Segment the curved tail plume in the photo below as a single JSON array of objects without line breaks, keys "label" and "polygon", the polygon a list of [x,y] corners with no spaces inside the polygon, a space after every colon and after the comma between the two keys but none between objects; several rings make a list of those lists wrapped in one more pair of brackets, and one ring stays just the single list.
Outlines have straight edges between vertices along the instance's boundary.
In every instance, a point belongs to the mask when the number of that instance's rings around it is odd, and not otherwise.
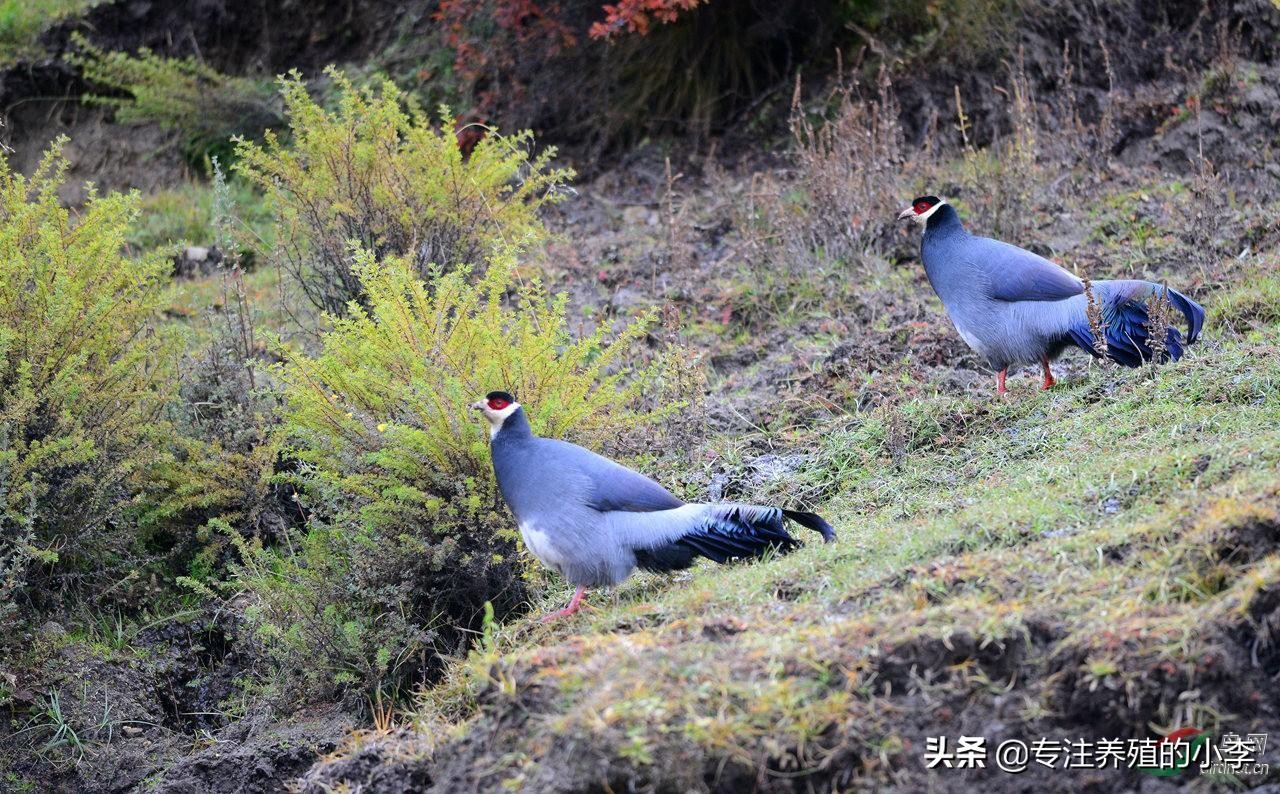
[{"label": "curved tail plume", "polygon": [[[1104,281],[1092,283],[1092,288],[1101,307],[1106,356],[1124,366],[1135,367],[1151,361],[1178,360],[1183,354],[1185,345],[1196,342],[1202,330],[1205,314],[1201,305],[1174,289],[1144,281]],[[1151,346],[1152,302],[1166,299],[1170,308],[1183,316],[1187,329],[1185,340],[1176,323],[1168,322],[1163,345]],[[1079,317],[1068,330],[1072,342],[1096,357],[1101,357],[1102,346],[1097,343],[1094,331],[1087,317]]]},{"label": "curved tail plume", "polygon": [[764,556],[769,553],[788,553],[801,545],[785,528],[783,519],[789,519],[820,533],[826,542],[835,540],[835,530],[816,513],[786,510],[774,507],[734,504],[686,505],[676,510],[634,514],[638,521],[650,522],[663,519],[664,512],[674,521],[685,523],[687,528],[674,537],[657,544],[640,546],[634,549],[638,565],[646,570],[667,571],[688,567],[698,555],[720,563],[738,559]]},{"label": "curved tail plume", "polygon": [[822,536],[825,542],[832,542],[836,540],[836,535],[832,526],[816,513],[789,510],[783,509],[783,514],[786,518],[796,522],[809,529],[819,532]]}]

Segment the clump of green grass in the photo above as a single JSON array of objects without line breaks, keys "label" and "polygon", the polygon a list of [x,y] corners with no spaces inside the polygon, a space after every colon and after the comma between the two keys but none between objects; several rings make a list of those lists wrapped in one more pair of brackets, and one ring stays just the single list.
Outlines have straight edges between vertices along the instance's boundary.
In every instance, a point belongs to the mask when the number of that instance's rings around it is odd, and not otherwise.
[{"label": "clump of green grass", "polygon": [[[131,246],[142,252],[161,250],[168,252],[183,244],[208,246],[215,243],[214,212],[214,192],[211,184],[194,181],[146,195],[141,200],[139,218],[131,229],[128,240]],[[227,180],[227,188],[236,207],[239,227],[233,230],[236,236],[249,242],[269,244],[272,238],[272,212],[266,199],[242,179]]]},{"label": "clump of green grass", "polygon": [[34,710],[32,718],[25,727],[18,731],[18,735],[31,732],[43,735],[45,740],[37,749],[41,756],[52,760],[56,766],[59,762],[74,764],[84,758],[85,746],[78,732],[64,714],[59,693],[55,690],[50,690],[42,699],[40,706]]},{"label": "clump of green grass", "polygon": [[1280,278],[1273,269],[1261,267],[1256,269],[1245,269],[1232,275],[1230,286],[1217,296],[1211,309],[1213,323],[1229,328],[1236,333],[1246,333],[1255,328],[1261,330],[1280,322]]}]

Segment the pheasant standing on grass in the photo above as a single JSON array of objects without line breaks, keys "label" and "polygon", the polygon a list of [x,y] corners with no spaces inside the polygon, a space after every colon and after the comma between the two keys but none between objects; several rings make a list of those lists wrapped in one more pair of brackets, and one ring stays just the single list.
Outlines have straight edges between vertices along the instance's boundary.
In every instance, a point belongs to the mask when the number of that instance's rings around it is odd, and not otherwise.
[{"label": "pheasant standing on grass", "polygon": [[495,391],[473,405],[490,423],[492,460],[499,489],[514,515],[526,547],[544,564],[560,573],[578,588],[567,607],[542,619],[570,616],[580,608],[586,588],[618,584],[637,567],[660,573],[689,567],[700,555],[721,564],[732,559],[762,556],[771,551],[785,553],[801,545],[784,528],[784,517],[820,533],[827,543],[835,539],[834,529],[817,514],[755,505],[685,503],[651,479],[577,445],[534,435],[522,408],[507,392]]},{"label": "pheasant standing on grass", "polygon": [[[898,220],[909,219],[924,227],[920,253],[929,280],[962,338],[997,371],[997,394],[1004,396],[1007,370],[1010,365],[1039,363],[1043,369],[1043,390],[1055,385],[1049,363],[1073,344],[1098,358],[1103,355],[1124,366],[1136,367],[1147,361],[1179,360],[1186,345],[1197,341],[1204,319],[1204,309],[1196,302],[1171,288],[1141,280],[1094,281],[1090,287],[1101,317],[1091,323],[1085,285],[1080,279],[1043,257],[1001,241],[972,235],[964,228],[954,207],[936,196],[922,196],[901,212]],[[1185,318],[1187,325],[1185,344],[1180,329],[1168,322],[1163,346],[1150,344],[1151,311],[1155,300],[1165,301]],[[1100,323],[1105,345],[1095,339],[1095,331]]]}]

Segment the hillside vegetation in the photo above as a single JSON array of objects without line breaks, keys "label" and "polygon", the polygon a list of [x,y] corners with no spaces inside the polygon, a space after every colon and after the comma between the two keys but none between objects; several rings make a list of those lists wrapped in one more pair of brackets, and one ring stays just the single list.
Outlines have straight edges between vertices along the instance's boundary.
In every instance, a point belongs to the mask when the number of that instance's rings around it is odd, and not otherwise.
[{"label": "hillside vegetation", "polygon": [[[493,631],[445,685],[429,690],[401,728],[357,733],[309,781],[364,783],[391,769],[446,789],[577,791],[600,788],[774,790],[881,787],[965,789],[1003,773],[924,772],[922,757],[928,735],[1071,739],[1138,735],[1188,724],[1251,733],[1276,726],[1274,677],[1280,665],[1272,637],[1280,620],[1277,490],[1277,327],[1269,326],[1164,373],[1082,378],[1051,394],[1025,393],[1003,404],[984,399],[913,399],[876,418],[831,420],[820,438],[802,430],[770,435],[770,444],[815,449],[795,476],[803,487],[820,481],[841,542],[729,571],[707,567],[673,585],[652,576],[629,582],[573,624],[548,628],[525,622]],[[1060,766],[1020,778],[1040,791],[1139,785],[1143,776],[1135,771],[1064,772]]]},{"label": "hillside vegetation", "polygon": [[[903,2],[390,3],[182,2],[0,3],[0,511],[0,790],[21,792],[816,791],[1139,791],[1244,789],[1280,785],[1280,742],[1266,748],[1267,773],[1154,776],[1127,763],[1086,771],[1032,761],[1025,770],[926,768],[929,739],[1153,740],[1188,725],[1221,735],[1280,732],[1280,10],[1272,0],[1075,3],[1046,0]],[[494,485],[485,429],[466,406],[493,388],[516,392],[537,432],[588,446],[649,474],[686,500],[755,502],[821,512],[839,539],[756,561],[632,577],[568,620],[541,623],[574,589],[530,555]],[[945,195],[972,229],[1040,252],[1087,279],[1138,278],[1169,284],[1208,308],[1205,335],[1179,362],[1125,369],[1070,351],[1047,392],[1031,369],[1010,372],[1008,397],[954,329],[922,272],[918,232],[894,221],[913,195]]]}]

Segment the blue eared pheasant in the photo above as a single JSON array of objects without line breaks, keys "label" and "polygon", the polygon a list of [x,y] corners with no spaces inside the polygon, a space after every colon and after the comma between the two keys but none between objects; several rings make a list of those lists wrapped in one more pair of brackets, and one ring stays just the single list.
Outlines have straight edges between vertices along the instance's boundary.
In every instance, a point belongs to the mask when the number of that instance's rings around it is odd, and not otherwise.
[{"label": "blue eared pheasant", "polygon": [[[1010,365],[1039,363],[1043,369],[1043,389],[1055,384],[1049,363],[1072,345],[1100,358],[1103,345],[1096,344],[1088,315],[1088,301],[1082,281],[1061,267],[1034,253],[1000,241],[973,235],[966,231],[954,207],[935,196],[918,197],[898,215],[899,220],[910,219],[924,227],[920,254],[930,282],[962,338],[997,371],[997,393],[1004,396],[1007,370]],[[1186,319],[1187,331],[1185,342],[1180,330],[1169,322],[1161,361],[1181,358],[1185,345],[1197,341],[1204,319],[1204,310],[1198,303],[1171,288],[1141,280],[1094,281],[1090,287],[1100,313],[1107,357],[1125,366],[1136,367],[1157,357],[1150,343],[1149,301],[1163,298]]]},{"label": "blue eared pheasant", "polygon": [[818,515],[766,506],[686,503],[649,478],[579,446],[534,435],[522,407],[507,392],[495,391],[473,405],[490,423],[492,460],[499,489],[514,515],[526,547],[546,566],[559,572],[578,588],[567,607],[543,619],[567,616],[577,611],[587,588],[612,585],[625,580],[636,567],[659,573],[687,568],[700,556],[722,563],[738,558],[759,557],[772,550],[784,554],[800,545],[783,526],[786,518],[820,533],[826,542],[836,539],[832,527]]}]

